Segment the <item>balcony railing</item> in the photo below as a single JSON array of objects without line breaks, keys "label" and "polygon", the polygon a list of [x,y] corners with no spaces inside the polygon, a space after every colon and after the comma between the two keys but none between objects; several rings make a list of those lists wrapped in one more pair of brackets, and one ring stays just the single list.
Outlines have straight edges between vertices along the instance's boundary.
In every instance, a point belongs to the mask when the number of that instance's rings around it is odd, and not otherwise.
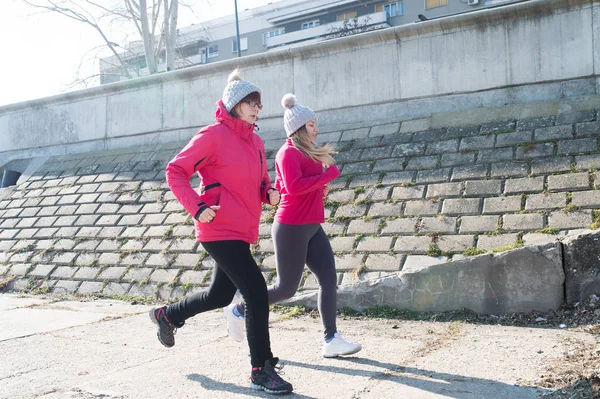
[{"label": "balcony railing", "polygon": [[[265,43],[267,48],[290,44],[312,39],[323,39],[344,26],[344,21],[337,21],[332,23],[322,25],[315,27],[292,32],[277,36],[267,38]],[[360,16],[357,21],[358,26],[367,30],[390,27],[387,18],[386,13],[384,11]]]}]

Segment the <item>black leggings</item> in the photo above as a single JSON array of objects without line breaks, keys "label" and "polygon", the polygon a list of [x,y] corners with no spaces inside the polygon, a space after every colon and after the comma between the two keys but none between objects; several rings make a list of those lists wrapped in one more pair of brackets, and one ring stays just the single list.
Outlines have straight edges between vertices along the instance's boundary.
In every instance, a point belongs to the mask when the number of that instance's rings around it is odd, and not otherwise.
[{"label": "black leggings", "polygon": [[266,360],[273,358],[270,346],[268,323],[269,314],[268,299],[266,284],[261,272],[251,254],[249,244],[243,241],[228,241],[202,242],[202,245],[216,262],[211,284],[208,290],[188,296],[182,300],[167,307],[166,315],[172,323],[180,323],[197,314],[226,306],[230,304],[237,290],[241,293],[246,304],[245,319],[248,343],[250,349],[251,363],[253,367],[262,367]]}]

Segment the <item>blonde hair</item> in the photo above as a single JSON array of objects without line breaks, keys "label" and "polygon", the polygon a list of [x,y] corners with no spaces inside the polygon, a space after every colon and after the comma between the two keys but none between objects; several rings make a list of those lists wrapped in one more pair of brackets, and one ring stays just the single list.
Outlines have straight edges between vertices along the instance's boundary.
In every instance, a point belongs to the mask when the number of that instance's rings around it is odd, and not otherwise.
[{"label": "blonde hair", "polygon": [[326,167],[333,165],[335,161],[331,154],[335,154],[337,153],[331,145],[327,144],[319,146],[311,142],[307,131],[305,125],[304,125],[291,135],[290,138],[295,148],[296,148],[302,153],[313,160],[322,164]]}]

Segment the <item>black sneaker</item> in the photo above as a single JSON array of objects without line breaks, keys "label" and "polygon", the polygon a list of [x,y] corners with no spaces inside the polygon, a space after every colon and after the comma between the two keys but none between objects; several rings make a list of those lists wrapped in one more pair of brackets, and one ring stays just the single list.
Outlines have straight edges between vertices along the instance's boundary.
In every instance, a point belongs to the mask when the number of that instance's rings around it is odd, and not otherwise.
[{"label": "black sneaker", "polygon": [[278,358],[274,358],[271,360],[266,360],[264,367],[253,367],[251,374],[251,388],[257,390],[262,390],[271,394],[287,394],[293,391],[292,385],[284,380],[279,376],[278,371],[282,374],[281,370],[283,367],[282,365],[275,367],[278,360]]},{"label": "black sneaker", "polygon": [[157,336],[160,343],[166,347],[173,347],[175,343],[174,336],[176,332],[176,329],[183,326],[183,323],[175,324],[171,323],[166,316],[166,307],[159,308],[154,308],[150,310],[149,314],[150,320],[158,326],[157,331]]}]

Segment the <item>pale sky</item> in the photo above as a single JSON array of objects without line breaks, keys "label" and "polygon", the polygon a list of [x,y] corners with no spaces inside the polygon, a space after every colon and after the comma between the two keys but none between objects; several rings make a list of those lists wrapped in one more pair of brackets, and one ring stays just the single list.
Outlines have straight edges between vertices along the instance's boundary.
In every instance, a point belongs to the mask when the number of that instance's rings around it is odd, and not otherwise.
[{"label": "pale sky", "polygon": [[[0,106],[55,95],[65,91],[68,86],[76,77],[77,71],[81,62],[95,52],[91,50],[103,44],[103,40],[92,27],[55,13],[46,13],[27,6],[20,0],[3,0],[2,12],[0,12],[0,50],[3,54],[0,66]],[[211,19],[234,14],[234,0],[198,0],[194,10],[196,16],[180,7],[179,28],[188,26],[203,19]],[[278,0],[238,0],[238,11],[253,8]],[[82,75],[98,72],[97,63],[94,67],[89,60],[84,66]]]}]

